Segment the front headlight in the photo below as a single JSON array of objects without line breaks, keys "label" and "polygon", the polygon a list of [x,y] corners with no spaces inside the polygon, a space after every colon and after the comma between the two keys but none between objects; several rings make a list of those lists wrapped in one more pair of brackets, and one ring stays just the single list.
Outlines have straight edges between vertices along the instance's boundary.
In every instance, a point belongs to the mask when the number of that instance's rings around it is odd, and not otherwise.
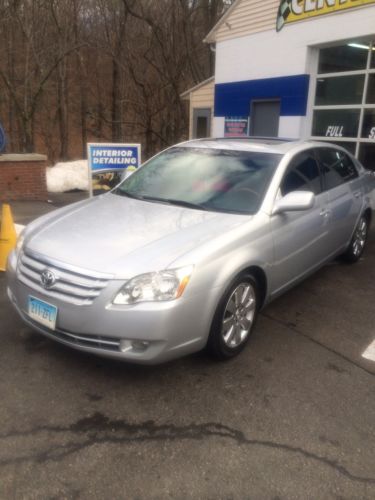
[{"label": "front headlight", "polygon": [[143,274],[135,277],[128,281],[120,290],[114,299],[112,304],[119,305],[133,304],[138,302],[161,301],[167,301],[179,298],[183,293],[188,283],[193,270],[193,266],[183,268]]}]

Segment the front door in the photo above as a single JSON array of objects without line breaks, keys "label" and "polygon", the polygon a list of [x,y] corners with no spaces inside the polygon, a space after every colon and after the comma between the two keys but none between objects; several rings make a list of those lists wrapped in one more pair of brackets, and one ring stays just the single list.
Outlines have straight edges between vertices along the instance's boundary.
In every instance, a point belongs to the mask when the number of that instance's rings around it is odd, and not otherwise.
[{"label": "front door", "polygon": [[271,216],[271,224],[274,242],[274,269],[271,295],[277,295],[317,267],[328,258],[333,249],[328,247],[329,233],[329,203],[328,194],[322,190],[322,176],[312,149],[298,154],[293,158],[289,167],[286,172],[280,185],[279,196],[283,196],[293,191],[312,191],[315,195],[315,206],[309,210],[288,212]]}]

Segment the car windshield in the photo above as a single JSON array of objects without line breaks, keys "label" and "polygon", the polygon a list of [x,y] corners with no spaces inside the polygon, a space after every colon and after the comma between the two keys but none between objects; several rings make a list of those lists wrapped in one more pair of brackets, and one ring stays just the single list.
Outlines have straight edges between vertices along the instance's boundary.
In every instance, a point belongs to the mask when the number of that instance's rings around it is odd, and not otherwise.
[{"label": "car windshield", "polygon": [[113,193],[154,202],[166,203],[204,210],[250,214],[254,214],[258,211],[269,183],[281,158],[280,154],[258,152],[223,150],[204,148],[174,147],[158,155],[152,159],[118,186]]}]

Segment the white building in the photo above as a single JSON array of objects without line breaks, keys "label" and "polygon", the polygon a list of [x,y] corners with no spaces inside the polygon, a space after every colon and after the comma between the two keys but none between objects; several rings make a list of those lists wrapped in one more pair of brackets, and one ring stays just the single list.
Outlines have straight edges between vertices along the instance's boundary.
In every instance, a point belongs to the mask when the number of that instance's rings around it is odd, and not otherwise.
[{"label": "white building", "polygon": [[[190,98],[191,116],[191,137],[203,135],[205,122],[207,134],[215,137],[229,135],[275,136],[293,138],[315,138],[339,143],[355,154],[369,168],[375,169],[375,0],[281,0],[236,0],[204,40],[216,50],[216,64],[214,81],[210,80],[184,94],[184,98]],[[196,92],[206,96],[206,100],[196,98]],[[214,89],[214,106],[212,92],[210,88]],[[213,110],[212,123],[210,117]]]}]

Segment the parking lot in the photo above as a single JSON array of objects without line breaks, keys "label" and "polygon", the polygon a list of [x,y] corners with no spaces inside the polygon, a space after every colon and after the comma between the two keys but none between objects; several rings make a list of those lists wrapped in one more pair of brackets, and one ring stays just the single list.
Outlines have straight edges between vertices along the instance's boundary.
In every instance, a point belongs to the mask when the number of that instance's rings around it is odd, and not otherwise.
[{"label": "parking lot", "polygon": [[[375,360],[365,359],[362,354],[375,338],[375,232],[373,228],[363,259],[353,267],[335,261],[263,310],[249,345],[239,357],[227,363],[214,363],[203,352],[162,366],[142,367],[106,360],[71,350],[31,332],[25,328],[8,302],[4,273],[0,274],[0,395],[0,499],[169,498],[328,499],[375,499]],[[20,205],[17,209],[21,223],[54,206],[33,205],[34,210]]]}]

